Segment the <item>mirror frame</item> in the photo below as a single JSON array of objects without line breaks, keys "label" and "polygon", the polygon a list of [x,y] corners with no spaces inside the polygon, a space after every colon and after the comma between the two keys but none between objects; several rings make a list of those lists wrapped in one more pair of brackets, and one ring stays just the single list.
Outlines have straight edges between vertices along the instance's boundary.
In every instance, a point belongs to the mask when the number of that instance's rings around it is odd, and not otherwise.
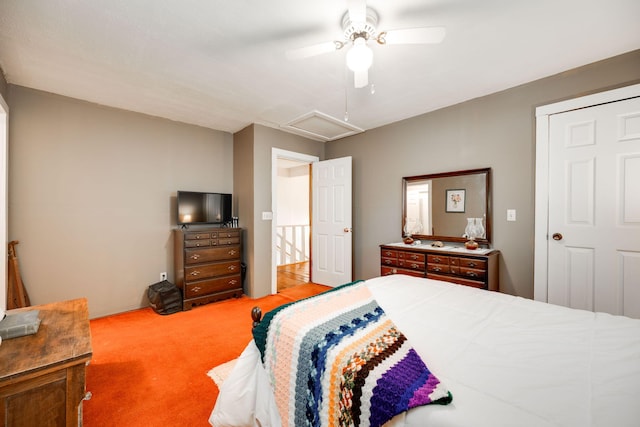
[{"label": "mirror frame", "polygon": [[[404,229],[407,212],[407,184],[416,181],[433,179],[438,178],[450,177],[479,174],[485,176],[486,193],[485,206],[484,206],[486,215],[485,226],[485,238],[479,239],[475,239],[478,243],[488,245],[491,241],[492,218],[491,187],[491,168],[481,168],[468,170],[438,173],[406,177],[403,177],[402,192],[402,217],[401,236],[404,236]],[[447,241],[450,242],[464,242],[469,239],[455,236],[446,236],[419,234],[415,234],[411,236],[417,240]]]}]

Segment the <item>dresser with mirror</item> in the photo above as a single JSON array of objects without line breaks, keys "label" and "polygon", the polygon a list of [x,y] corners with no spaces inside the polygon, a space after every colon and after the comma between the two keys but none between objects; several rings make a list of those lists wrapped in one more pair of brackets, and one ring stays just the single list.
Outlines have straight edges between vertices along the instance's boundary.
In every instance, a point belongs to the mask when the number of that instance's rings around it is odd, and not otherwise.
[{"label": "dresser with mirror", "polygon": [[495,291],[499,290],[498,260],[499,251],[491,247],[491,168],[486,168],[406,177],[403,178],[402,228],[400,241],[381,245],[381,275],[404,274],[435,279]]}]

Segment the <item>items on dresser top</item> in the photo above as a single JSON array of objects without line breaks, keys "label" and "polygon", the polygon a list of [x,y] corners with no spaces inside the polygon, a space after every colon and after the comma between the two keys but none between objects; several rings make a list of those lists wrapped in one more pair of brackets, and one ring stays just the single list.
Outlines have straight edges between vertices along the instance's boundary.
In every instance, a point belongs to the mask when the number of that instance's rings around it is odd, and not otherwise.
[{"label": "items on dresser top", "polygon": [[6,315],[0,322],[0,338],[5,339],[15,338],[21,336],[34,334],[38,331],[41,321],[39,317],[39,310],[30,309],[32,310],[20,311],[9,311]]},{"label": "items on dresser top", "polygon": [[174,252],[176,284],[182,291],[183,303],[183,309],[188,310],[199,304],[204,304],[232,297],[240,297],[243,293],[241,271],[241,259],[242,253],[241,236],[242,230],[238,228],[209,228],[190,231],[180,229],[174,230],[174,240],[175,248]]}]

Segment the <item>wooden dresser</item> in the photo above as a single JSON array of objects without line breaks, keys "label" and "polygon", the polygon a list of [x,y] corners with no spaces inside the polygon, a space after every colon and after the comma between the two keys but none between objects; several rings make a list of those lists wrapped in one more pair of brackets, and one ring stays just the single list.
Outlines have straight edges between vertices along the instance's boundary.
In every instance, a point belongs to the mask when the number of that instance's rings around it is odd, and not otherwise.
[{"label": "wooden dresser", "polygon": [[381,245],[381,275],[398,274],[405,274],[420,277],[425,277],[495,291],[499,291],[498,264],[499,251],[495,250],[481,251],[474,251],[463,249],[446,250],[433,248],[425,245],[416,246],[396,244]]},{"label": "wooden dresser", "polygon": [[91,338],[86,298],[63,302],[22,308],[14,311],[38,309],[41,322],[37,334],[3,340],[0,347],[0,426],[14,427],[51,426],[82,426],[82,402],[85,396],[85,381],[86,365],[92,357]]},{"label": "wooden dresser", "polygon": [[188,310],[195,306],[233,297],[238,297],[243,294],[241,273],[242,241],[242,230],[238,228],[210,228],[208,229],[188,230],[176,229],[174,239],[175,246],[174,253],[176,284],[182,290],[183,298],[183,309]]}]

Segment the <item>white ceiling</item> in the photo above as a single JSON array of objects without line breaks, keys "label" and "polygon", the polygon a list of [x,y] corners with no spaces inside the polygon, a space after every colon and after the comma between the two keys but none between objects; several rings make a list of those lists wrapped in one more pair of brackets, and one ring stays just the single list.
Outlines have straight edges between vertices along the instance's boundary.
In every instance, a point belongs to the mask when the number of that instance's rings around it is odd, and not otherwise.
[{"label": "white ceiling", "polygon": [[[640,48],[640,0],[368,0],[367,5],[379,13],[378,30],[428,26],[445,26],[448,35],[440,45],[374,45],[374,62],[369,76],[376,90],[354,89],[351,75],[346,70],[343,50],[301,60],[286,60],[285,50],[342,38],[341,18],[347,7],[344,0],[0,0],[0,63],[8,82],[106,105],[234,133],[252,123],[280,127],[310,115],[343,120],[348,109],[348,126],[355,131],[367,130]],[[345,135],[332,129],[332,135],[315,139],[339,139]]]}]

